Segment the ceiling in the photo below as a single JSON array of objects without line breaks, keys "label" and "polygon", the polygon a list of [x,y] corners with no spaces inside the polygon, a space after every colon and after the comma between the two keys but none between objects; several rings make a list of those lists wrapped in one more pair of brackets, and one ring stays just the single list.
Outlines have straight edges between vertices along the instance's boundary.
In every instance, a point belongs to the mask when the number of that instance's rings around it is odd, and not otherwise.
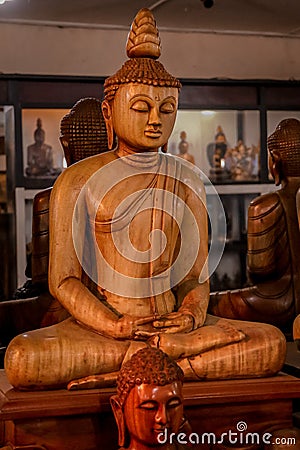
[{"label": "ceiling", "polygon": [[214,0],[214,7],[207,9],[202,0],[10,0],[0,6],[0,21],[42,22],[47,23],[52,22],[64,24],[82,24],[90,26],[98,26],[110,28],[124,28],[128,29],[135,15],[140,8],[147,7],[152,10],[158,24],[159,29],[164,29],[188,31],[235,32],[241,32],[265,34],[281,34],[293,36],[300,36],[300,0]]}]

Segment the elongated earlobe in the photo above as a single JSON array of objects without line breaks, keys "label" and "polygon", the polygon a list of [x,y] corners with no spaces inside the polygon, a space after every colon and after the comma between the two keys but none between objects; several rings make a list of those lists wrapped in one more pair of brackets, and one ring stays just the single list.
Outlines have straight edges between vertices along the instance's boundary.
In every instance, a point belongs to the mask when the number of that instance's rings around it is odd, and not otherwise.
[{"label": "elongated earlobe", "polygon": [[280,185],[284,177],[284,175],[282,169],[282,164],[280,154],[277,152],[273,151],[272,154],[272,168],[271,172],[273,177],[274,177],[275,184],[276,186]]},{"label": "elongated earlobe", "polygon": [[70,151],[69,142],[66,137],[61,137],[59,138],[64,151],[64,155],[67,163],[67,166],[71,165],[73,162],[72,156]]},{"label": "elongated earlobe", "polygon": [[106,126],[107,135],[108,147],[111,150],[113,148],[114,142],[114,132],[112,120],[111,106],[107,100],[102,101],[102,111]]},{"label": "elongated earlobe", "polygon": [[110,401],[114,416],[117,424],[118,430],[118,445],[122,448],[125,444],[126,432],[126,428],[124,416],[122,407],[119,402],[119,398],[115,395],[110,398]]}]

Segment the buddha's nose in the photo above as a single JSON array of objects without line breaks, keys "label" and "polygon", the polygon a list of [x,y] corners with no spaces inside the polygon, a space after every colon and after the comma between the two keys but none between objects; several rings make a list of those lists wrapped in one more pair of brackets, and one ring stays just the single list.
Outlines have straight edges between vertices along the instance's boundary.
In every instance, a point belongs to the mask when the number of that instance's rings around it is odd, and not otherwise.
[{"label": "buddha's nose", "polygon": [[154,107],[152,108],[151,108],[149,116],[149,124],[154,125],[160,125],[161,123],[160,113],[158,108]]},{"label": "buddha's nose", "polygon": [[157,424],[164,425],[164,426],[168,424],[169,420],[169,418],[167,408],[165,404],[160,404],[156,413],[155,420]]}]

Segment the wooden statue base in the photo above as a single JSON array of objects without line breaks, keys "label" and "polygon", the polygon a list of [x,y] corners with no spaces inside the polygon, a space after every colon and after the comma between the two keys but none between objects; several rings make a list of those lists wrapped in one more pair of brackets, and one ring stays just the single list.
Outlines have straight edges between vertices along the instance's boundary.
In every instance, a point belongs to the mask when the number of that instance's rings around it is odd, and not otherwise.
[{"label": "wooden statue base", "polygon": [[[115,392],[112,388],[76,391],[69,392],[64,390],[25,392],[16,391],[7,381],[4,371],[0,371],[0,445],[10,449],[79,450],[117,450],[117,429],[110,409],[109,398]],[[246,433],[258,433],[260,441],[265,432],[292,427],[293,400],[300,397],[300,380],[289,375],[280,374],[275,377],[260,379],[234,380],[184,383],[185,411],[193,430],[205,444],[191,448],[212,449],[239,448],[256,449],[263,448],[262,442],[245,445]],[[217,441],[221,440],[222,433],[227,433],[226,437],[230,431],[237,434],[242,441],[238,446],[232,443],[236,435],[231,434],[231,445],[224,444],[208,445],[208,438],[213,443],[213,436],[203,438],[203,433],[214,433]]]}]

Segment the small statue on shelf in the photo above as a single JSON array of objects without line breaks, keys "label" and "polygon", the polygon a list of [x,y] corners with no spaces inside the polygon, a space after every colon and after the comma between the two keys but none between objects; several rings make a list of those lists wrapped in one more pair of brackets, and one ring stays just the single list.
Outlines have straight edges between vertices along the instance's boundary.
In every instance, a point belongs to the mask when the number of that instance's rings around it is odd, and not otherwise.
[{"label": "small statue on shelf", "polygon": [[254,146],[248,147],[244,144],[243,140],[239,140],[234,148],[227,150],[224,157],[225,161],[225,167],[229,175],[231,180],[236,181],[246,181],[255,179],[257,176],[257,164],[258,148]]},{"label": "small statue on shelf", "polygon": [[[49,286],[52,294],[70,314],[69,318],[56,325],[19,335],[11,341],[6,352],[5,363],[6,374],[11,384],[20,389],[55,388],[60,387],[78,388],[115,381],[123,362],[139,349],[151,346],[159,348],[175,359],[189,380],[258,377],[275,374],[282,366],[285,355],[285,338],[279,330],[269,325],[229,320],[207,316],[209,295],[208,252],[208,229],[204,187],[199,174],[181,159],[158,150],[166,147],[175,122],[180,82],[166,71],[158,59],[160,55],[160,41],[154,18],[150,10],[144,9],[137,14],[128,38],[127,53],[129,58],[118,72],[105,81],[102,109],[105,120],[110,151],[87,158],[67,168],[57,180],[51,194],[50,209],[50,237]],[[118,138],[117,147],[113,148],[115,134]]]},{"label": "small statue on shelf", "polygon": [[193,155],[189,154],[188,149],[189,151],[189,144],[186,139],[187,139],[187,135],[185,131],[182,131],[180,134],[180,142],[178,146],[179,150],[179,152],[178,156],[193,164],[195,164],[195,159]]},{"label": "small statue on shelf", "polygon": [[184,375],[180,367],[161,350],[149,347],[138,351],[122,367],[117,378],[117,394],[111,397],[111,404],[118,427],[119,437],[119,444],[123,449],[134,450],[160,449],[177,450],[185,448],[177,443],[176,436],[179,432],[184,434],[186,441],[191,431],[183,412],[183,403],[182,386]]},{"label": "small statue on shelf", "polygon": [[53,177],[58,175],[61,171],[61,169],[53,167],[53,151],[51,146],[45,143],[45,132],[42,127],[42,121],[38,117],[37,122],[37,127],[34,133],[34,144],[29,145],[27,148],[27,166],[25,172],[28,177],[46,177],[48,176]]},{"label": "small statue on shelf", "polygon": [[227,173],[225,169],[225,156],[227,149],[227,142],[226,137],[220,124],[217,128],[214,142],[208,144],[207,149],[207,154],[211,167],[209,174],[209,178],[214,182],[220,182],[224,181],[228,178]]}]

